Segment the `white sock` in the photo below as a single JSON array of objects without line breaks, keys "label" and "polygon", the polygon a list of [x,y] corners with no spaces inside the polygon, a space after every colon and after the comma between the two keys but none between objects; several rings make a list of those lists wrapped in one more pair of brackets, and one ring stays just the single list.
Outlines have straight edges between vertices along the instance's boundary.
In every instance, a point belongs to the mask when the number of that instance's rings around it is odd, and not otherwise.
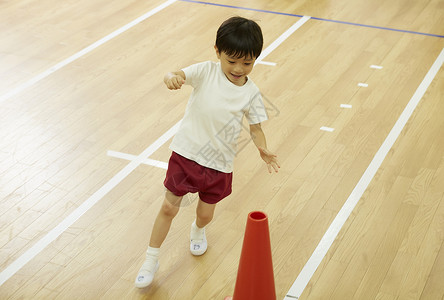
[{"label": "white sock", "polygon": [[147,251],[146,252],[146,257],[148,258],[150,257],[157,260],[159,256],[160,250],[160,248],[156,248],[148,247]]},{"label": "white sock", "polygon": [[202,237],[205,227],[201,228],[199,228],[196,224],[196,220],[194,220],[193,224],[192,222],[190,237],[193,241],[194,240],[202,239]]}]

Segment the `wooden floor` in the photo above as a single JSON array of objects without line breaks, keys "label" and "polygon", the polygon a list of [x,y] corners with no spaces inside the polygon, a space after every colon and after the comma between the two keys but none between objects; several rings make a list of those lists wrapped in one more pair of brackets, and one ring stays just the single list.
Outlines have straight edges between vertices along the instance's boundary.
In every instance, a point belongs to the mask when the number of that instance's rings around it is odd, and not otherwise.
[{"label": "wooden floor", "polygon": [[[0,0],[0,243],[1,299],[221,299],[233,293],[247,215],[250,211],[261,210],[268,213],[277,297],[283,299],[340,211],[444,47],[444,8],[442,0],[361,0],[327,1],[212,0],[211,5],[184,1],[173,2],[117,36],[107,36],[160,5],[164,0],[140,1],[79,0],[75,1]],[[144,256],[153,223],[163,197],[165,169],[108,155],[109,150],[136,157],[145,152],[150,159],[167,162],[170,154],[165,133],[181,119],[191,88],[173,92],[163,87],[163,74],[203,60],[217,60],[213,48],[215,33],[221,22],[234,14],[256,19],[263,30],[266,48],[301,18],[296,15],[312,16],[263,60],[277,65],[257,65],[251,75],[266,99],[270,120],[263,124],[270,149],[278,153],[282,168],[278,174],[269,174],[252,143],[246,143],[236,158],[232,195],[218,205],[214,221],[208,227],[209,251],[202,257],[193,257],[188,250],[189,227],[194,218],[195,198],[188,196],[162,248],[161,265],[151,288],[136,290],[133,283]],[[300,299],[444,299],[444,70],[441,66],[417,107],[301,295]],[[332,132],[319,130],[322,126],[334,128]]]}]

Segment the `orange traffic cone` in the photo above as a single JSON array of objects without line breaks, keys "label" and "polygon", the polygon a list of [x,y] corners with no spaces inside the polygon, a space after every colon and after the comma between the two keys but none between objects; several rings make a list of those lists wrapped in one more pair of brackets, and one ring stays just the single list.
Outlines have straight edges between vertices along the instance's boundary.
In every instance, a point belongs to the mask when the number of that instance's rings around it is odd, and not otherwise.
[{"label": "orange traffic cone", "polygon": [[[275,300],[276,298],[273,269],[271,250],[268,223],[268,218],[265,213],[258,211],[249,213],[245,232],[243,244],[233,298],[233,300]],[[225,297],[226,300],[231,299],[231,297]]]}]

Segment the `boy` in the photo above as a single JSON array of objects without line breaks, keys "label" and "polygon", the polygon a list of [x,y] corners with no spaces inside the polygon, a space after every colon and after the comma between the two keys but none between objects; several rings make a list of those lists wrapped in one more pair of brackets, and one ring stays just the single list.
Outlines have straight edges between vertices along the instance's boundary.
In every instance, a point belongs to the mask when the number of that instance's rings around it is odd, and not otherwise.
[{"label": "boy", "polygon": [[191,226],[190,241],[190,250],[193,255],[203,255],[207,249],[207,242],[205,234],[205,226],[212,220],[216,204],[231,193],[233,161],[236,153],[236,141],[242,129],[242,120],[245,115],[250,125],[250,135],[258,149],[261,157],[267,164],[269,172],[278,171],[279,164],[275,155],[267,149],[265,137],[260,123],[268,119],[259,90],[247,76],[252,70],[256,59],[262,51],[263,39],[260,27],[253,21],[239,17],[233,17],[222,23],[217,32],[215,50],[220,63],[208,62],[199,63],[166,75],[164,81],[167,87],[172,90],[180,89],[183,84],[189,84],[194,88],[187,106],[181,125],[170,146],[172,152],[164,184],[167,190],[164,201],[155,221],[145,261],[140,270],[135,281],[136,287],[142,288],[150,285],[159,266],[158,259],[160,247],[166,237],[173,219],[178,212],[182,197],[189,192],[199,192],[199,198],[196,211],[196,219]]}]

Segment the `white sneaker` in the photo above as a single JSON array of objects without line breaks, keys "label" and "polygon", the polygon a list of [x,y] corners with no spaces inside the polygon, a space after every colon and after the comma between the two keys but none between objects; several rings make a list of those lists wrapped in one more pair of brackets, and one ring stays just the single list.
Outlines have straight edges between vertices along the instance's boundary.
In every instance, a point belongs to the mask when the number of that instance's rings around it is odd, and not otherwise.
[{"label": "white sneaker", "polygon": [[135,281],[135,286],[138,288],[144,288],[150,285],[152,282],[154,278],[154,274],[156,273],[159,268],[159,264],[158,260],[151,259],[147,259],[142,266],[139,271]]},{"label": "white sneaker", "polygon": [[192,224],[191,232],[190,237],[191,235],[190,242],[190,250],[193,255],[198,256],[202,255],[206,252],[207,248],[207,242],[205,232],[205,228],[204,228],[199,232],[194,229]]}]

